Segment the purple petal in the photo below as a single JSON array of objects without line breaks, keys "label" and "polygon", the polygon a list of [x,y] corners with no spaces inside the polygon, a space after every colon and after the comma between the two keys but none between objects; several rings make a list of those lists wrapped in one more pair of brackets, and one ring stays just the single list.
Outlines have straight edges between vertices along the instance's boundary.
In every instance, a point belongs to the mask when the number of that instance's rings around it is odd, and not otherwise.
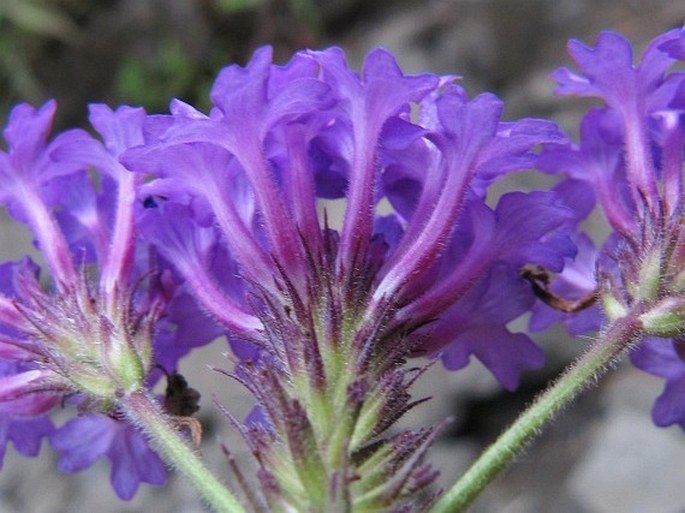
[{"label": "purple petal", "polygon": [[4,186],[0,189],[0,204],[7,203],[12,213],[19,220],[26,223],[29,219],[24,211],[28,207],[22,203],[36,199],[32,195],[45,199],[45,194],[50,192],[43,189],[49,181],[57,177],[73,173],[83,166],[79,163],[56,163],[49,158],[50,154],[66,145],[83,143],[90,139],[84,132],[76,130],[66,132],[57,137],[52,143],[48,144],[47,139],[56,109],[56,102],[50,101],[37,111],[29,104],[21,104],[12,111],[4,133],[9,149],[8,153],[0,152],[0,177]]},{"label": "purple petal", "polygon": [[556,92],[560,94],[572,94],[584,96],[598,96],[604,98],[609,104],[615,104],[620,101],[625,94],[631,96],[635,94],[635,71],[633,67],[633,57],[631,44],[622,36],[613,32],[602,32],[598,38],[596,47],[592,48],[576,40],[569,41],[568,50],[581,70],[585,73],[586,77],[575,75],[565,68],[561,68],[553,73],[552,77],[557,80],[558,86]]},{"label": "purple petal", "polygon": [[50,152],[61,145],[63,141],[71,139],[75,132],[65,133],[47,146],[46,140],[57,105],[53,102],[49,102],[38,111],[26,104],[19,105],[12,111],[7,127],[4,132],[9,145],[9,153],[0,151],[0,205],[7,204],[9,213],[16,219],[29,225],[34,233],[37,244],[42,252],[58,288],[63,288],[65,283],[70,283],[75,275],[75,269],[65,241],[49,208],[50,197],[48,184],[54,178],[70,174],[80,169],[80,165],[54,163],[49,157]]},{"label": "purple petal", "polygon": [[500,263],[512,269],[512,276],[518,277],[518,269],[529,262],[561,271],[566,258],[575,255],[576,248],[572,241],[565,233],[574,217],[573,212],[563,205],[559,204],[557,196],[550,192],[534,192],[529,194],[519,193],[510,193],[502,197],[494,214],[480,197],[473,196],[466,209],[462,213],[459,224],[442,259],[439,277],[431,287],[426,290],[425,284],[418,282],[407,288],[408,293],[419,293],[419,297],[400,312],[400,317],[411,319],[433,319],[465,295],[477,280],[486,275]]},{"label": "purple petal", "polygon": [[518,387],[522,370],[540,369],[544,364],[544,353],[529,337],[523,334],[513,334],[501,327],[484,327],[480,329],[464,332],[454,339],[441,355],[443,363],[447,369],[456,370],[464,367],[469,361],[464,361],[465,354],[472,354],[477,357],[501,384],[508,390],[513,391]]},{"label": "purple petal", "polygon": [[[186,207],[170,203],[162,207],[146,210],[141,221],[141,235],[157,246],[161,254],[173,264],[186,281],[195,298],[215,319],[226,327],[235,330],[237,334],[244,336],[253,335],[255,330],[261,327],[260,321],[253,315],[244,309],[240,303],[232,298],[240,295],[242,288],[235,278],[237,271],[230,259],[224,260],[230,265],[224,265],[215,276],[212,272],[212,259],[217,239],[214,228],[203,228],[194,224]],[[234,285],[227,291],[222,290],[217,276],[224,277],[222,281]]]},{"label": "purple petal", "polygon": [[198,196],[204,204],[203,209],[211,211],[234,252],[235,258],[243,264],[244,272],[250,275],[255,280],[266,283],[270,277],[271,261],[263,249],[256,241],[252,228],[255,213],[253,189],[244,183],[244,173],[231,154],[217,146],[204,143],[197,143],[160,147],[145,147],[129,151],[124,158],[127,165],[139,171],[160,174],[162,179],[155,181],[144,189],[145,194],[158,194],[186,204]]},{"label": "purple petal", "polygon": [[559,204],[556,194],[546,192],[533,192],[528,194],[514,192],[503,195],[496,208],[497,221],[497,235],[495,244],[500,255],[499,259],[509,262],[519,267],[529,263],[541,265],[555,272],[560,272],[564,265],[564,258],[575,256],[577,249],[567,234],[557,229],[575,219],[575,212]]},{"label": "purple petal", "polygon": [[123,106],[114,111],[102,104],[90,104],[89,109],[89,121],[102,137],[105,147],[110,154],[118,156],[129,148],[143,144],[143,125],[146,119],[145,109]]},{"label": "purple petal", "polygon": [[177,368],[179,360],[193,349],[207,344],[224,334],[225,328],[207,317],[206,313],[200,308],[194,296],[181,290],[176,293],[167,306],[165,318],[158,323],[154,340],[153,352],[155,357],[155,362],[167,371],[171,371]]},{"label": "purple petal", "polygon": [[[287,210],[271,177],[271,171],[265,159],[263,145],[269,130],[277,121],[293,120],[304,114],[309,114],[328,108],[333,102],[327,85],[314,77],[318,67],[311,57],[299,54],[283,69],[271,65],[271,49],[266,47],[257,51],[246,67],[230,66],[221,72],[212,90],[211,97],[223,114],[221,122],[227,129],[221,140],[199,139],[215,142],[233,154],[244,168],[248,176],[261,212],[263,225],[272,245],[271,251],[277,255],[281,264],[290,270],[295,280],[302,271],[302,263],[297,234],[292,223],[282,223],[287,217]],[[172,130],[168,133],[173,140]]]},{"label": "purple petal", "polygon": [[8,440],[12,442],[17,452],[27,457],[35,457],[39,452],[41,447],[42,439],[51,435],[54,430],[54,426],[47,416],[42,416],[35,418],[13,418],[4,412],[0,417],[0,469],[2,468],[3,460]]},{"label": "purple petal", "polygon": [[657,399],[652,410],[652,416],[655,424],[662,427],[678,424],[685,430],[685,369],[685,362],[678,354],[670,340],[650,338],[643,341],[631,354],[631,361],[637,367],[651,374],[664,377],[666,381],[664,389]]},{"label": "purple petal", "polygon": [[165,483],[166,475],[163,463],[150,449],[142,436],[134,428],[103,415],[95,414],[88,414],[71,420],[50,436],[50,445],[61,454],[58,466],[62,471],[70,473],[77,472],[89,467],[101,457],[107,457],[111,463],[111,482],[118,496],[125,501],[132,498],[141,482],[157,485]]},{"label": "purple petal", "polygon": [[685,62],[685,29],[677,29],[666,34],[673,34],[674,38],[667,38],[658,45],[658,49],[667,53],[671,57]]},{"label": "purple petal", "polygon": [[631,360],[634,365],[644,371],[668,379],[666,380],[679,379],[685,374],[685,363],[679,356],[675,350],[671,341],[664,339],[648,338],[641,343],[631,354]]},{"label": "purple petal", "polygon": [[14,157],[13,162],[16,167],[26,173],[32,173],[32,166],[36,157],[46,144],[48,135],[50,131],[57,106],[56,101],[52,100],[44,104],[39,111],[27,104],[21,104],[15,107],[10,113],[8,122],[3,134],[8,144],[10,154]]},{"label": "purple petal", "polygon": [[345,129],[341,123],[334,123],[331,127],[321,132],[312,142],[309,148],[309,153],[314,171],[315,188],[317,197],[325,199],[336,199],[344,197],[349,179],[349,164],[346,157],[352,153],[353,143],[350,138],[349,130]]},{"label": "purple petal", "polygon": [[554,73],[559,85],[557,91],[562,94],[575,94],[583,96],[597,96],[603,98],[606,104],[621,115],[625,133],[625,152],[626,170],[632,198],[636,205],[641,205],[643,200],[654,214],[659,208],[657,177],[644,121],[648,113],[647,109],[662,108],[666,105],[657,106],[649,98],[665,81],[665,72],[676,60],[662,49],[665,43],[682,38],[682,30],[676,29],[660,36],[650,43],[639,66],[633,64],[632,48],[627,40],[618,34],[610,32],[601,33],[594,49],[575,41],[569,42],[569,51],[585,76],[574,75],[565,68]]},{"label": "purple petal", "polygon": [[667,381],[662,392],[656,400],[652,410],[652,415],[654,422],[657,426],[664,427],[674,424],[678,424],[685,430],[685,402],[682,400],[685,395],[685,374],[677,379]]},{"label": "purple petal", "polygon": [[523,170],[536,167],[538,155],[535,149],[541,144],[560,144],[568,141],[556,124],[545,120],[535,119],[523,119],[515,122],[500,123],[497,132],[497,136],[480,158],[476,175],[477,181],[472,187],[479,193],[484,194],[485,188],[497,178],[512,170]]},{"label": "purple petal", "polygon": [[447,368],[456,370],[466,365],[471,354],[475,355],[493,374],[500,383],[508,389],[514,389],[518,384],[522,370],[540,368],[544,362],[544,356],[541,350],[524,334],[512,334],[506,328],[507,324],[530,308],[534,300],[529,288],[517,274],[504,266],[496,266],[486,278],[481,280],[469,290],[468,294],[464,296],[431,325],[426,327],[426,342],[418,349],[431,353],[441,351],[443,361]]},{"label": "purple petal", "polygon": [[467,103],[461,95],[445,94],[438,99],[439,113],[448,130],[447,134],[431,134],[430,139],[441,153],[439,167],[429,167],[421,195],[405,235],[386,266],[387,272],[374,294],[375,301],[392,293],[405,284],[408,278],[428,270],[439,256],[454,227],[458,213],[463,209],[470,183],[477,169],[477,162],[481,153],[494,138],[502,107],[501,102],[491,95],[482,95]]},{"label": "purple petal", "polygon": [[57,466],[61,471],[69,473],[77,472],[89,467],[99,458],[105,456],[116,436],[114,424],[116,421],[102,415],[94,414],[88,414],[73,419],[57,430],[50,438],[50,444],[53,449],[59,452],[61,456]]},{"label": "purple petal", "polygon": [[45,375],[46,371],[42,371],[37,369],[33,369],[6,376],[0,377],[0,403],[16,400],[36,390],[38,384]]},{"label": "purple petal", "polygon": [[581,127],[581,148],[569,146],[552,146],[546,147],[536,166],[545,171],[562,172],[572,178],[584,181],[592,186],[608,220],[614,229],[625,234],[633,233],[635,229],[634,213],[635,209],[623,163],[623,131],[614,112],[594,108],[584,118]]},{"label": "purple petal", "polygon": [[42,439],[49,436],[54,431],[54,427],[47,415],[35,418],[16,418],[11,421],[8,433],[8,439],[12,441],[17,451],[24,456],[33,457],[39,453],[41,446]]},{"label": "purple petal", "polygon": [[145,482],[152,485],[161,485],[165,483],[167,474],[164,465],[157,455],[151,450],[142,435],[138,433],[130,426],[119,426],[117,433],[108,451],[107,455],[111,463],[111,483],[120,498],[124,500],[130,500],[135,494],[141,482]]},{"label": "purple petal", "polygon": [[315,78],[318,68],[314,60],[302,54],[296,55],[289,64],[282,68],[271,65],[272,50],[269,46],[257,50],[245,68],[236,65],[228,67],[221,71],[210,93],[212,100],[222,111],[224,122],[232,124],[237,128],[236,135],[241,138],[253,135],[262,140],[267,129],[278,120],[325,108],[333,102],[327,96],[328,86]]},{"label": "purple petal", "polygon": [[437,85],[437,77],[428,75],[404,76],[393,58],[388,52],[379,49],[372,52],[366,57],[361,78],[350,69],[341,50],[335,48],[324,51],[311,53],[322,66],[322,77],[331,87],[340,100],[345,124],[349,124],[352,134],[353,152],[347,156],[350,168],[347,203],[341,239],[340,261],[348,265],[353,260],[355,252],[364,251],[372,232],[374,203],[377,178],[374,166],[378,141],[383,127],[390,117],[397,115],[402,109],[406,109],[410,101],[418,101]]}]

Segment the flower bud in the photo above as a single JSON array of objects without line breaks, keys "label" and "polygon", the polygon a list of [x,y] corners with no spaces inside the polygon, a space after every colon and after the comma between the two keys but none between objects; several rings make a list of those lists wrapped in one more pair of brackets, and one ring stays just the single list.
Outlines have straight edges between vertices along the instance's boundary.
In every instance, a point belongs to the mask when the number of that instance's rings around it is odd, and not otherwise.
[{"label": "flower bud", "polygon": [[685,329],[685,298],[676,297],[678,298],[666,298],[658,303],[646,313],[639,316],[643,324],[643,329],[646,334],[666,338],[680,337]]},{"label": "flower bud", "polygon": [[627,314],[627,310],[626,306],[613,295],[609,294],[604,294],[601,298],[602,303],[606,316],[612,321],[621,318]]},{"label": "flower bud", "polygon": [[642,261],[640,266],[638,287],[636,292],[639,299],[648,301],[656,298],[659,291],[660,283],[662,275],[662,262],[661,253],[658,249],[655,251],[651,251]]}]

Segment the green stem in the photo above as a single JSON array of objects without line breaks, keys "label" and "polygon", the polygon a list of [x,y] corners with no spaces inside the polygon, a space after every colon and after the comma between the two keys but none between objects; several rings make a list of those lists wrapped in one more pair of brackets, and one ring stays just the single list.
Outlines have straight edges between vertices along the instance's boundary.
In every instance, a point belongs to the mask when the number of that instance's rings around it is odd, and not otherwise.
[{"label": "green stem", "polygon": [[430,513],[457,513],[464,512],[494,478],[512,462],[527,446],[530,441],[541,432],[541,428],[559,411],[588,387],[594,384],[631,345],[640,333],[641,324],[636,313],[632,312],[602,332],[590,349],[568,368],[562,376],[537,398],[535,402],[491,445],[481,455],[466,472],[431,508]]},{"label": "green stem", "polygon": [[151,439],[166,463],[181,472],[192,483],[209,506],[217,513],[245,513],[244,509],[234,496],[214,475],[205,465],[186,440],[182,438],[168,417],[163,413],[155,399],[149,394],[143,391],[138,391],[130,394],[120,399],[119,405],[132,423],[140,429]]}]

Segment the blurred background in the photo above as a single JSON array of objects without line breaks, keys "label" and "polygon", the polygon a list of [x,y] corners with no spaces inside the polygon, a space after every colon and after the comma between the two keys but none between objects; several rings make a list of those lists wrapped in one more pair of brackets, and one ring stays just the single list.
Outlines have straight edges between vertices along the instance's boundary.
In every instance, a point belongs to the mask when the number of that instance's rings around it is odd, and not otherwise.
[{"label": "blurred background", "polygon": [[[618,30],[629,37],[639,49],[661,32],[682,25],[685,9],[682,0],[422,0],[0,0],[0,124],[4,126],[11,105],[24,100],[39,105],[51,97],[59,102],[56,130],[85,125],[88,102],[141,105],[151,112],[163,112],[173,96],[207,109],[207,93],[218,70],[227,63],[245,63],[254,49],[264,44],[274,45],[276,62],[285,62],[296,49],[341,45],[357,68],[368,51],[378,45],[391,49],[406,72],[459,73],[471,95],[490,90],[506,100],[506,117],[538,116],[554,119],[573,135],[587,102],[553,97],[549,71],[570,61],[565,54],[566,39],[573,37],[592,43],[600,29]],[[590,392],[564,414],[522,458],[493,485],[473,507],[473,512],[522,513],[685,513],[685,434],[679,428],[659,429],[651,425],[649,411],[662,383],[624,364],[604,381],[601,389]],[[570,340],[559,330],[537,337],[548,354],[549,364],[543,371],[528,374],[518,393],[504,393],[477,363],[458,373],[448,373],[436,365],[417,386],[416,396],[432,395],[434,399],[404,420],[405,425],[416,427],[452,415],[455,420],[432,453],[436,465],[443,470],[440,484],[449,484],[496,434],[587,344],[587,340]],[[108,483],[109,464],[103,462],[80,474],[64,476],[55,471],[55,458],[46,446],[37,461],[17,457],[10,446],[0,477],[0,513],[122,512],[191,513],[203,511],[191,489],[173,479],[164,489],[143,486],[132,502],[119,503]],[[228,473],[217,444],[218,437],[227,442],[240,458],[247,458],[241,443],[213,410],[210,397],[215,394],[239,416],[249,411],[249,400],[231,383],[205,369],[206,362],[222,365],[225,347],[221,342],[196,353],[181,369],[193,386],[203,392],[204,454],[219,471]],[[18,258],[30,249],[30,236],[10,223],[0,215],[0,261]],[[536,183],[526,174],[512,182],[518,188],[530,188]]]}]

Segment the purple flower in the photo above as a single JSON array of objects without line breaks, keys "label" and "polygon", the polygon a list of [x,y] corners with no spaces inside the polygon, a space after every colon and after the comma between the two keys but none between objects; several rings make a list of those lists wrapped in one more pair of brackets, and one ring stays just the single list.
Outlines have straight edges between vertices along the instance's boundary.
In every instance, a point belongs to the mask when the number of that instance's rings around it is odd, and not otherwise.
[{"label": "purple flower", "polygon": [[[370,329],[390,308],[398,313],[385,320],[388,332],[402,330],[409,332],[440,317],[497,264],[507,262],[513,277],[525,263],[540,263],[561,270],[563,259],[576,251],[564,234],[553,235],[571,213],[552,196],[519,196],[509,202],[521,217],[507,225],[503,216],[498,223],[478,219],[470,210],[487,211],[482,201],[488,184],[507,171],[530,167],[537,157],[532,149],[542,142],[561,142],[561,136],[553,124],[536,120],[500,122],[502,103],[490,94],[469,100],[463,90],[449,80],[427,75],[404,77],[389,54],[379,49],[368,56],[360,76],[348,68],[340,49],[299,53],[285,67],[272,66],[268,49],[261,49],[246,68],[232,66],[222,71],[211,93],[216,106],[208,116],[178,102],[172,103],[172,116],[150,118],[147,131],[159,140],[128,151],[122,161],[136,172],[152,173],[160,177],[143,187],[144,194],[186,206],[186,211],[169,204],[150,210],[142,232],[176,267],[204,308],[222,325],[240,336],[259,338],[260,323],[243,298],[244,283],[217,285],[222,273],[208,273],[207,258],[223,243],[235,269],[247,282],[281,295],[287,288],[285,303],[316,303],[312,287],[323,293],[321,279],[337,281],[348,299],[368,303],[363,312]],[[317,197],[336,197],[345,192],[347,201],[340,234],[328,243],[317,213]],[[395,222],[383,221],[395,234],[384,233],[375,208],[385,196],[396,209]],[[410,103],[419,105],[419,123],[411,122]],[[320,268],[326,257],[335,259],[330,272]],[[459,229],[460,224],[476,222],[482,226]],[[430,344],[430,351],[440,351],[444,345]],[[429,351],[416,345],[413,352]],[[506,357],[498,365],[508,366]]]},{"label": "purple flower", "polygon": [[[679,342],[685,322],[684,268],[685,254],[684,192],[682,179],[684,139],[685,73],[669,70],[683,55],[685,30],[676,28],[652,40],[638,64],[634,64],[630,43],[618,34],[607,32],[601,34],[594,49],[574,40],[569,43],[569,50],[581,73],[562,68],[553,73],[560,94],[600,97],[607,106],[589,111],[582,123],[580,145],[549,145],[538,162],[541,169],[566,175],[591,186],[613,232],[601,251],[594,250],[589,240],[579,235],[579,261],[567,268],[555,291],[574,300],[591,290],[596,278],[598,290],[597,295],[610,322],[632,310],[639,313],[645,337],[663,337],[646,339],[632,357],[638,367],[666,379],[666,387],[653,409],[654,421],[661,426],[677,423],[683,425],[682,377],[685,367]],[[573,331],[596,327],[596,323],[577,321]],[[551,317],[545,314],[533,320],[547,324]]]},{"label": "purple flower", "polygon": [[[665,207],[664,215],[673,215],[680,207],[682,192],[680,169],[674,159],[664,158],[679,146],[679,121],[670,117],[678,113],[670,106],[682,93],[683,73],[665,74],[678,59],[668,49],[684,37],[683,29],[675,29],[655,38],[646,50],[639,65],[634,66],[631,44],[619,34],[608,32],[601,33],[594,50],[573,39],[569,44],[569,51],[584,75],[577,75],[565,68],[555,71],[553,76],[558,82],[557,93],[599,97],[606,102],[607,109],[590,112],[584,123],[584,131],[587,135],[581,143],[580,154],[589,160],[585,169],[590,181],[613,181],[620,193],[609,196],[608,191],[602,191],[603,206],[609,213],[609,219],[616,230],[628,236],[636,231],[634,213],[639,219],[648,212],[653,216],[658,215],[659,206]],[[664,152],[658,160],[653,157],[655,143]],[[658,181],[664,190],[660,196]],[[621,192],[625,186],[627,194]]]},{"label": "purple flower", "polygon": [[[128,171],[118,160],[126,149],[144,143],[143,124],[147,118],[143,109],[123,107],[115,111],[99,104],[90,107],[90,121],[104,141],[100,142],[81,130],[71,130],[47,142],[55,107],[54,101],[37,110],[25,104],[14,108],[4,133],[9,151],[0,151],[0,199],[14,219],[30,227],[50,275],[50,285],[44,286],[37,266],[28,259],[0,265],[0,410],[2,414],[0,445],[3,451],[7,440],[13,440],[19,451],[31,455],[38,451],[40,437],[52,434],[52,428],[46,414],[69,398],[76,399],[80,415],[98,411],[113,417],[85,416],[68,423],[55,434],[63,451],[80,456],[70,468],[87,466],[103,455],[113,462],[112,482],[121,498],[131,498],[140,481],[158,484],[165,478],[158,459],[148,448],[144,439],[118,419],[117,396],[152,386],[161,373],[154,366],[161,365],[170,372],[175,369],[178,359],[193,347],[207,343],[219,333],[214,325],[208,328],[201,313],[195,318],[183,315],[184,287],[173,280],[173,274],[151,247],[137,240],[137,219],[144,208],[136,196],[144,177]],[[96,432],[104,445],[97,446],[82,435],[87,418],[102,418]]]},{"label": "purple flower", "polygon": [[556,206],[556,195],[538,192],[533,194],[513,193],[503,196],[494,212],[489,209],[481,199],[472,199],[462,214],[462,224],[458,225],[438,271],[435,284],[398,314],[403,316],[424,318],[439,317],[427,326],[427,340],[420,348],[430,350],[444,346],[443,360],[448,368],[457,369],[467,364],[469,354],[475,354],[507,389],[517,388],[521,369],[542,367],[544,359],[541,352],[525,334],[512,335],[504,326],[528,310],[533,305],[534,299],[527,284],[519,276],[518,270],[527,264],[535,264],[559,269],[563,267],[564,257],[575,255],[575,247],[567,236],[553,231],[570,219],[568,210]]},{"label": "purple flower", "polygon": [[[435,429],[389,437],[381,434],[413,405],[406,390],[415,377],[401,367],[407,357],[440,355],[447,368],[463,368],[475,354],[505,387],[515,389],[522,371],[543,365],[543,353],[526,335],[510,333],[505,325],[533,306],[531,286],[518,275],[522,267],[533,264],[560,271],[577,250],[567,234],[577,217],[556,192],[505,195],[494,209],[486,205],[487,187],[505,173],[535,166],[539,145],[566,141],[554,124],[539,120],[501,121],[503,104],[490,93],[470,99],[451,77],[403,74],[389,53],[378,49],[368,55],[359,74],[350,69],[340,49],[298,53],[285,66],[272,65],[270,48],[262,48],[245,67],[231,66],[221,72],[210,94],[215,107],[206,115],[177,100],[171,103],[169,115],[149,116],[145,125],[146,143],[126,150],[120,161],[135,173],[155,176],[141,187],[138,195],[148,207],[141,217],[140,233],[176,270],[186,290],[227,334],[238,360],[231,375],[249,389],[258,400],[261,422],[242,424],[228,415],[241,430],[260,464],[259,475],[268,507],[307,510],[309,500],[327,496],[331,507],[346,475],[359,475],[358,494],[376,502],[367,506],[386,510],[428,483],[435,475],[420,464],[426,447],[436,434]],[[382,469],[365,472],[360,454],[368,449],[370,458],[386,458]],[[328,213],[325,200],[346,198],[341,220]],[[305,483],[311,493],[305,499],[294,483]]]},{"label": "purple flower", "polygon": [[[486,201],[489,185],[507,173],[536,166],[540,145],[563,144],[566,140],[553,123],[537,120],[502,121],[503,103],[490,93],[470,98],[451,76],[405,75],[388,52],[378,49],[368,54],[360,74],[350,68],[341,49],[299,52],[284,67],[272,64],[270,48],[261,48],[245,67],[229,66],[220,72],[210,94],[214,106],[207,115],[175,99],[168,115],[147,116],[141,108],[91,106],[90,119],[102,142],[77,129],[47,142],[54,103],[37,111],[26,105],[15,108],[5,133],[10,150],[0,153],[1,200],[15,219],[29,226],[45,259],[52,283],[44,288],[29,261],[2,268],[7,285],[0,292],[0,356],[12,365],[0,383],[0,405],[27,403],[37,419],[65,397],[73,395],[81,415],[50,435],[52,446],[62,453],[61,468],[76,472],[104,455],[112,461],[112,482],[121,498],[131,498],[140,482],[160,483],[165,476],[142,438],[121,422],[116,399],[152,386],[159,375],[156,364],[170,372],[189,350],[225,333],[237,359],[233,375],[258,399],[261,422],[238,424],[259,463],[266,505],[278,509],[318,509],[358,500],[369,510],[412,509],[411,498],[436,476],[422,461],[437,427],[390,436],[384,432],[413,405],[407,390],[417,373],[402,366],[410,356],[440,356],[448,369],[462,368],[474,354],[508,390],[516,387],[522,371],[543,365],[543,352],[524,334],[510,332],[506,325],[532,307],[535,295],[520,273],[525,266],[542,266],[559,273],[577,250],[570,236],[578,217],[562,192],[509,193],[491,208]],[[325,200],[345,198],[343,217],[329,215]],[[354,489],[354,499],[340,494]]]},{"label": "purple flower", "polygon": [[[683,29],[675,29],[656,38],[646,50],[639,65],[633,65],[633,57],[630,43],[618,34],[607,32],[600,34],[595,49],[590,48],[577,41],[569,42],[569,51],[584,75],[577,75],[564,68],[557,70],[553,76],[558,82],[557,93],[601,97],[613,115],[617,115],[623,134],[616,134],[622,138],[625,149],[625,175],[630,185],[630,197],[635,203],[635,208],[642,208],[643,201],[654,214],[659,202],[658,177],[651,151],[648,117],[655,116],[661,109],[668,109],[669,103],[682,81],[682,74],[676,73],[666,76],[665,72],[678,60],[667,51],[668,45],[683,38]],[[666,166],[663,185],[668,189],[665,196],[676,202],[667,204],[669,214],[673,213],[679,205],[678,191],[670,189],[679,187],[677,178],[670,168]],[[675,196],[670,198],[672,192]]]}]

